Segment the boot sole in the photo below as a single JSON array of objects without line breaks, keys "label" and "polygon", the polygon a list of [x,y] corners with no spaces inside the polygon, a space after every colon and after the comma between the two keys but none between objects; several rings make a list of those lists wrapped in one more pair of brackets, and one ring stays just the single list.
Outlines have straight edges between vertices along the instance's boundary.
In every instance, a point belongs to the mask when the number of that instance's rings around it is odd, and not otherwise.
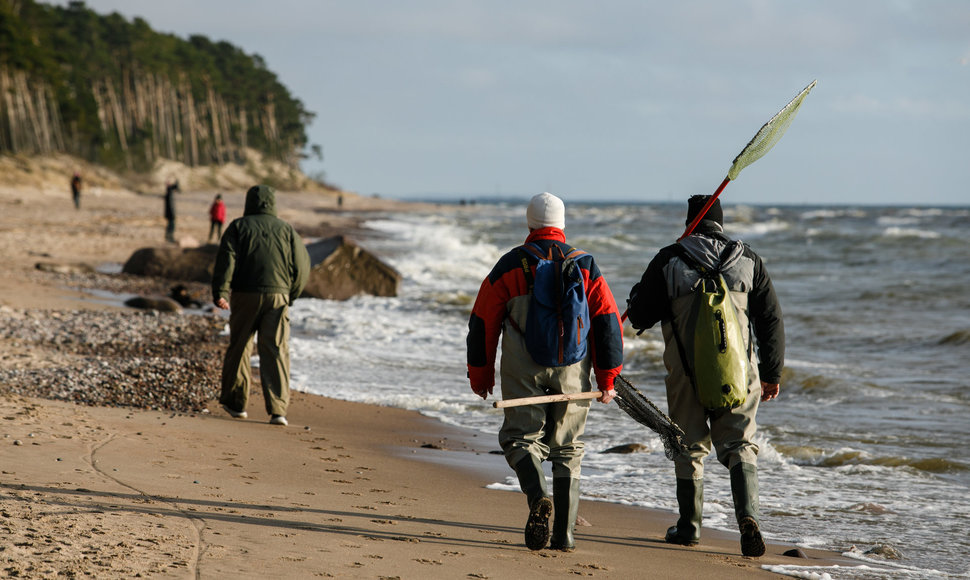
[{"label": "boot sole", "polygon": [[544,497],[537,501],[535,505],[531,510],[524,532],[526,545],[529,549],[534,551],[541,550],[546,547],[550,537],[549,524],[548,524],[553,508],[552,500]]},{"label": "boot sole", "polygon": [[741,533],[741,547],[742,555],[749,557],[759,557],[764,555],[766,551],[766,547],[757,522],[752,517],[744,517],[739,524],[739,528]]}]

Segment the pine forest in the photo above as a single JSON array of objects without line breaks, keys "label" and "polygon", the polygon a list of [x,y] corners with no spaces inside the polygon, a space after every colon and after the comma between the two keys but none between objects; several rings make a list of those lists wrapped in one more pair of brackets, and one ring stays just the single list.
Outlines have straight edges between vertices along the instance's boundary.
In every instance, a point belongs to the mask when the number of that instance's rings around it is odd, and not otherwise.
[{"label": "pine forest", "polygon": [[215,42],[196,34],[186,40],[156,32],[141,18],[128,21],[120,14],[100,15],[87,8],[83,1],[72,1],[65,7],[47,5],[31,0],[0,0],[0,154],[44,154],[63,152],[112,168],[142,171],[159,159],[172,159],[190,166],[216,165],[243,161],[247,147],[295,167],[307,146],[306,127],[314,116],[284,87],[259,55],[248,55],[228,42]]}]

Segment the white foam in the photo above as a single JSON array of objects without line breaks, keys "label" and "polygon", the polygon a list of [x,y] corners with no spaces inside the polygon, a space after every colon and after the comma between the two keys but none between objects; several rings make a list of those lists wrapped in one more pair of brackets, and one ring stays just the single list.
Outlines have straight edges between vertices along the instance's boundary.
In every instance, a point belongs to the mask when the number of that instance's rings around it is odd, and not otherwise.
[{"label": "white foam", "polygon": [[789,222],[777,219],[773,219],[765,222],[749,223],[736,223],[726,224],[725,229],[730,235],[744,238],[758,238],[770,233],[787,230],[792,226]]},{"label": "white foam", "polygon": [[833,580],[832,576],[823,568],[813,567],[804,567],[781,565],[763,565],[762,569],[778,574],[798,578],[809,580]]},{"label": "white foam", "polygon": [[902,238],[936,239],[942,237],[939,233],[931,231],[922,230],[913,228],[887,227],[883,232],[883,235],[887,237]]},{"label": "white foam", "polygon": [[880,225],[890,225],[894,226],[913,225],[920,223],[920,217],[913,215],[908,215],[904,216],[880,216],[875,222]]},{"label": "white foam", "polygon": [[804,220],[809,220],[832,219],[844,217],[859,218],[867,217],[865,210],[850,208],[841,208],[839,209],[819,209],[803,212],[800,217]]}]

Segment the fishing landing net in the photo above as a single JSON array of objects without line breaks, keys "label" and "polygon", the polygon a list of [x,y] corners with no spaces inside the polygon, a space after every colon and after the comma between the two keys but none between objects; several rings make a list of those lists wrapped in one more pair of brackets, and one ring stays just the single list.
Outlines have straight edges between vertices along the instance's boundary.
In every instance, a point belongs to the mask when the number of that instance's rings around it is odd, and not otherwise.
[{"label": "fishing landing net", "polygon": [[804,99],[815,85],[818,82],[814,80],[791,101],[765,124],[761,128],[749,142],[742,151],[734,160],[727,176],[729,180],[734,180],[743,169],[766,154],[782,137],[792,122]]},{"label": "fishing landing net", "polygon": [[688,452],[687,448],[683,441],[684,433],[681,428],[677,425],[648,399],[634,386],[621,376],[617,376],[614,381],[614,387],[616,392],[615,401],[622,410],[635,420],[658,434],[664,446],[664,453],[667,458],[672,460],[679,454]]},{"label": "fishing landing net", "polygon": [[737,156],[730,167],[728,174],[712,196],[687,227],[678,240],[679,241],[690,235],[730,181],[736,179],[740,172],[746,167],[762,157],[779,141],[791,124],[804,99],[818,82],[814,80],[767,122],[761,128]]}]

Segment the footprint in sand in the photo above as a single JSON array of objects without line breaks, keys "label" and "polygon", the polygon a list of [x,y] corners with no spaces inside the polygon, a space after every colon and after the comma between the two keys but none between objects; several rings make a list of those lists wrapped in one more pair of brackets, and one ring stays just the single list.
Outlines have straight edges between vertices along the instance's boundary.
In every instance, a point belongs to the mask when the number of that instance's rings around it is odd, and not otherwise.
[{"label": "footprint in sand", "polygon": [[418,558],[420,559],[414,559],[414,562],[415,561],[422,564],[435,565],[442,565],[444,564],[440,561],[436,560],[431,560],[423,558]]},{"label": "footprint in sand", "polygon": [[609,567],[593,563],[588,564],[576,564],[579,568],[602,571],[609,571],[610,569]]}]

